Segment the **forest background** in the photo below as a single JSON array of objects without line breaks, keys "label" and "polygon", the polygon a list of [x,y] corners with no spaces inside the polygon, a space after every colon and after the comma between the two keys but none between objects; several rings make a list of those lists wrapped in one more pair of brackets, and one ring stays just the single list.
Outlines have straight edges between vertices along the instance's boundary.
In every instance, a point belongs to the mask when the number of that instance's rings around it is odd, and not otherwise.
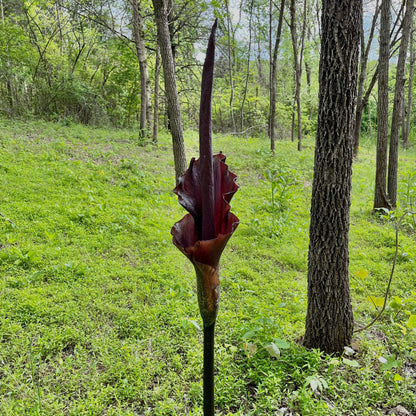
[{"label": "forest background", "polygon": [[[159,100],[159,116],[163,127],[168,127],[163,84],[160,94],[154,86],[158,81],[160,66],[157,51],[157,33],[151,2],[59,1],[38,1],[2,0],[0,90],[2,101],[0,111],[9,116],[35,116],[55,120],[65,120],[94,125],[135,126],[140,120],[141,88],[141,70],[137,51],[144,42],[145,49],[140,59],[146,61],[152,105]],[[231,4],[227,2],[175,2],[169,10],[169,26],[184,127],[195,128],[198,122],[200,79],[205,41],[214,16],[219,18],[219,33],[213,105],[213,131],[240,132],[250,128],[250,133],[264,133],[267,129],[269,114],[270,61],[269,50],[275,46],[279,9],[272,3],[269,15],[269,2],[254,1]],[[312,136],[316,123],[317,107],[319,44],[319,2],[310,1],[297,4],[293,22],[298,61],[302,61],[302,122],[303,134]],[[286,6],[276,69],[277,91],[277,138],[290,138],[292,127],[292,114],[294,110],[295,79],[289,7]],[[363,127],[368,127],[367,111]],[[134,9],[139,18],[134,20]],[[373,99],[368,106],[374,106]]]},{"label": "forest background", "polygon": [[[164,232],[179,214],[170,195],[174,180],[167,132],[172,131],[172,118],[159,48],[154,3],[133,1],[42,1],[0,0],[0,86],[2,122],[2,165],[7,208],[1,210],[4,235],[0,263],[6,277],[2,284],[2,349],[3,410],[8,414],[89,414],[200,414],[198,350],[193,344],[199,338],[198,318],[189,302],[193,286],[183,278],[173,279],[178,272]],[[168,2],[169,40],[188,155],[196,155],[194,134],[199,118],[200,77],[205,44],[214,16],[220,20],[213,101],[213,128],[218,144],[234,157],[246,200],[237,199],[244,221],[226,263],[230,270],[224,275],[224,301],[243,295],[246,305],[223,306],[223,327],[219,329],[219,370],[218,405],[223,414],[268,414],[271,410],[285,414],[381,414],[400,403],[411,410],[414,402],[414,255],[414,216],[402,220],[403,241],[395,256],[394,223],[415,201],[413,86],[413,30],[407,46],[399,122],[401,138],[398,205],[395,211],[383,206],[375,217],[370,214],[375,169],[376,133],[379,124],[377,88],[380,2],[365,2],[364,9],[356,123],[354,136],[355,160],[353,236],[352,285],[360,325],[384,306],[378,279],[385,278],[393,260],[398,262],[396,286],[387,306],[387,318],[339,359],[304,350],[292,341],[302,335],[305,304],[304,278],[307,248],[305,244],[313,165],[313,142],[317,124],[320,38],[320,1],[268,2]],[[393,2],[390,41],[389,107],[386,115],[390,123],[406,5],[411,2]],[[61,175],[54,192],[50,193],[51,174],[45,160]],[[154,263],[160,249],[166,251],[169,262]],[[50,197],[51,206],[38,200],[37,189]],[[134,277],[138,270],[147,283],[139,288]],[[34,168],[40,174],[32,189],[28,188]],[[266,291],[259,302],[255,288],[264,286]],[[105,264],[90,256],[91,250],[100,254]],[[378,258],[364,255],[377,246]],[[279,289],[268,278],[277,272]],[[65,192],[69,183],[75,193],[70,197]],[[91,322],[82,329],[72,322]],[[137,235],[144,235],[146,241],[136,242]],[[159,224],[150,217],[157,211]],[[343,394],[350,386],[355,395]],[[119,207],[120,197],[129,208]],[[232,324],[236,313],[241,323]],[[252,261],[243,257],[250,250]],[[234,256],[240,264],[232,267]],[[152,157],[161,164],[156,169]],[[6,190],[13,189],[13,199]]]}]

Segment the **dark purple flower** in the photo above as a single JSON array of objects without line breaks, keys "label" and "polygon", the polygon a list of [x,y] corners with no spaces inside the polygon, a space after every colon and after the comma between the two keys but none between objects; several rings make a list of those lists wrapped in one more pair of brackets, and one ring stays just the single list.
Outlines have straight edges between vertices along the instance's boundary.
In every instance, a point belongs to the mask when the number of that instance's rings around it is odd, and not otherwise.
[{"label": "dark purple flower", "polygon": [[240,222],[238,218],[230,212],[229,202],[238,188],[235,182],[237,176],[229,171],[222,153],[212,156],[211,123],[211,104],[214,62],[215,54],[215,23],[212,29],[203,70],[201,91],[200,126],[199,134],[200,140],[200,158],[196,160],[193,158],[187,171],[179,180],[178,184],[174,191],[178,196],[179,203],[190,213],[172,227],[173,242],[190,260],[196,269],[198,298],[201,315],[205,326],[215,323],[219,301],[219,265],[220,257],[229,239]]}]

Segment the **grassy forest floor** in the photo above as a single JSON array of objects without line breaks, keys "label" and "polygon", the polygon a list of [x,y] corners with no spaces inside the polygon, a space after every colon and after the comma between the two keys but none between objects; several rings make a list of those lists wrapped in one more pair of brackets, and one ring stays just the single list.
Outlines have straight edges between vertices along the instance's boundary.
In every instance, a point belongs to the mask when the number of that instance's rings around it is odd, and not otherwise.
[{"label": "grassy forest floor", "polygon": [[[0,415],[75,416],[202,415],[202,338],[192,265],[171,243],[170,228],[185,214],[173,193],[174,173],[169,136],[162,136],[157,147],[139,142],[132,131],[88,128],[76,125],[0,120],[0,373]],[[387,307],[382,319],[369,329],[355,334],[353,348],[338,358],[303,349],[296,341],[303,335],[307,295],[306,290],[309,208],[313,170],[313,139],[305,139],[305,150],[299,153],[290,141],[278,142],[276,156],[270,157],[267,138],[214,137],[214,151],[223,151],[231,170],[237,174],[240,187],[232,202],[232,210],[242,221],[221,258],[221,299],[216,338],[216,401],[217,415],[382,415],[399,404],[416,415],[416,252],[414,218],[407,216],[401,229],[396,268]],[[351,288],[356,329],[371,321],[382,302],[395,252],[395,225],[398,215],[371,215],[376,147],[369,141],[363,144],[354,167],[350,243]],[[400,154],[399,213],[403,213],[412,197],[416,200],[416,174],[411,181],[410,174],[416,170],[416,146]],[[187,158],[197,155],[197,134],[187,133]]]}]

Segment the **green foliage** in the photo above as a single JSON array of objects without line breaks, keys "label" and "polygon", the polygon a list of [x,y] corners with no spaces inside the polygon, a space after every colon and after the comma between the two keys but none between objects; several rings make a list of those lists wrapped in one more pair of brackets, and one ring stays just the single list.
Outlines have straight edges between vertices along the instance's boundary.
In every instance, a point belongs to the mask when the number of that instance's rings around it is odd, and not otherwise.
[{"label": "green foliage", "polygon": [[292,196],[293,185],[288,182],[288,172],[283,172],[282,169],[272,167],[263,174],[265,180],[270,187],[270,197],[268,205],[268,210],[271,216],[271,235],[279,235],[284,227],[285,213],[289,206],[290,200]]},{"label": "green foliage", "polygon": [[[56,416],[71,415],[202,415],[202,336],[192,268],[171,243],[170,228],[183,214],[173,193],[174,173],[169,135],[161,135],[158,148],[137,141],[134,131],[87,127],[64,121],[58,123],[6,121],[0,118],[0,190],[2,197],[0,224],[0,414]],[[216,392],[218,415],[263,415],[291,413],[295,415],[381,415],[399,403],[412,412],[416,401],[414,376],[415,356],[415,234],[406,230],[400,236],[400,252],[408,254],[398,262],[386,313],[373,329],[356,335],[353,346],[341,357],[328,357],[315,350],[307,351],[298,343],[304,331],[309,214],[313,161],[313,142],[307,139],[302,154],[290,141],[277,141],[276,157],[270,157],[267,138],[214,137],[214,148],[225,153],[231,170],[237,172],[240,189],[233,200],[233,210],[242,220],[222,257],[220,310],[216,330]],[[373,150],[364,146],[354,167],[351,219],[350,268],[358,276],[350,281],[357,328],[369,321],[377,312],[366,296],[382,297],[395,248],[393,221],[371,217]],[[274,192],[276,222],[284,216],[278,235],[270,233],[272,188]],[[197,154],[197,135],[188,131],[185,138],[189,157]],[[407,164],[400,173],[404,179],[416,157],[411,149],[406,151]]]},{"label": "green foliage", "polygon": [[407,210],[412,211],[411,215],[407,216],[403,220],[403,224],[409,229],[416,232],[416,192],[416,170],[412,169],[408,169],[406,173],[403,176],[400,185],[401,208],[400,212]]}]

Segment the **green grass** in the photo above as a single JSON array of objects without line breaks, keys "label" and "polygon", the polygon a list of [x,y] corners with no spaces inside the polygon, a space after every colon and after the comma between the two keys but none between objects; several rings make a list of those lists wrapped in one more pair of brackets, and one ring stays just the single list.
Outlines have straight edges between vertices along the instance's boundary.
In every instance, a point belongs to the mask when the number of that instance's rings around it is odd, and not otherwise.
[{"label": "green grass", "polygon": [[[40,122],[0,121],[0,214],[0,330],[0,415],[75,416],[202,415],[202,338],[192,265],[171,243],[170,227],[185,214],[173,193],[174,173],[169,136],[163,134],[158,147],[139,142],[133,131],[97,129]],[[278,142],[275,159],[269,156],[267,139],[227,137],[214,138],[214,151],[222,150],[232,171],[238,175],[240,187],[231,204],[242,222],[227,246],[221,261],[221,302],[216,334],[216,403],[218,415],[281,415],[286,407],[298,415],[380,415],[399,404],[416,412],[416,336],[408,324],[409,316],[416,313],[416,246],[411,217],[401,232],[399,254],[393,283],[389,305],[383,318],[370,329],[354,336],[355,355],[336,358],[303,349],[296,341],[304,332],[310,192],[313,172],[313,142],[306,140],[304,152],[299,153],[292,142]],[[371,215],[374,174],[374,144],[364,143],[354,167],[351,219],[350,267],[353,305],[357,327],[370,321],[376,312],[367,297],[383,297],[395,251],[394,217]],[[415,171],[416,153],[414,148],[401,153],[399,197],[406,200],[408,172]],[[285,180],[278,185],[275,204],[271,205],[271,183],[266,172],[274,172]],[[186,135],[187,157],[197,156],[197,136],[192,132]]]}]

